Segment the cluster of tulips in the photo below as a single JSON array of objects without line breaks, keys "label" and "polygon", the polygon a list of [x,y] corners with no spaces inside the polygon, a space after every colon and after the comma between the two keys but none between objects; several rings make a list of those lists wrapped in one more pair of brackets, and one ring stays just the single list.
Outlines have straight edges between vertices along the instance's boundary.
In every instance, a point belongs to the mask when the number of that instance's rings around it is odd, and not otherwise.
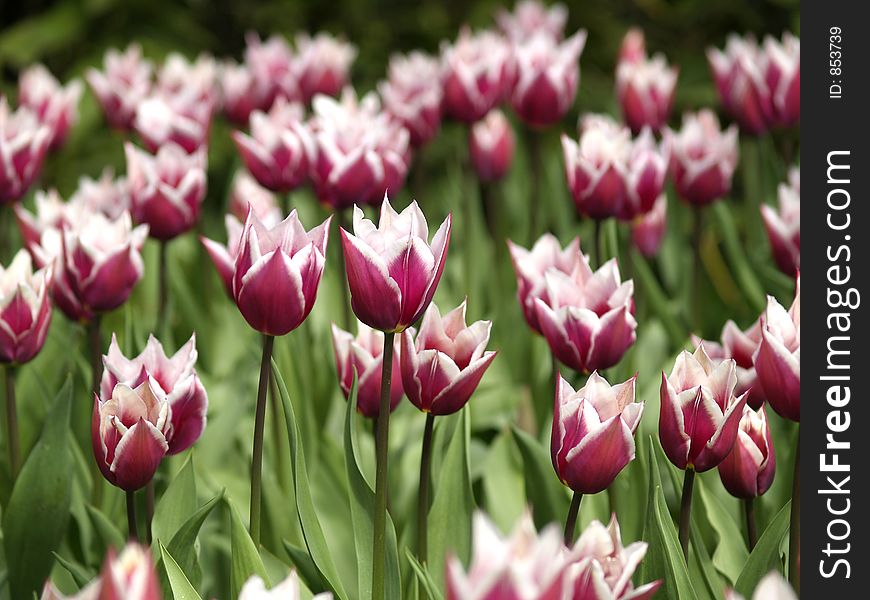
[{"label": "cluster of tulips", "polygon": [[[327,34],[298,35],[292,48],[283,37],[248,37],[243,63],[171,55],[157,67],[135,46],[107,53],[102,70],[90,69],[85,76],[110,126],[125,133],[126,174],[84,178],[66,202],[55,190],[35,191],[33,213],[20,202],[38,179],[45,154],[61,147],[75,121],[82,83],[59,84],[42,65],[21,73],[17,108],[0,98],[0,201],[15,213],[24,247],[0,273],[0,356],[10,382],[16,368],[34,358],[45,342],[54,307],[90,331],[92,367],[92,439],[95,464],[107,481],[127,492],[131,537],[137,538],[134,492],[150,486],[163,458],[190,448],[206,429],[207,393],[196,372],[196,335],[170,357],[153,334],[139,357],[126,358],[113,335],[105,355],[101,316],[123,305],[145,273],[141,251],[148,236],[160,244],[158,336],[167,310],[166,244],[196,228],[206,191],[208,143],[212,119],[221,114],[241,128],[231,135],[245,168],[233,180],[224,242],[200,238],[230,298],[263,344],[253,444],[249,530],[255,545],[260,543],[262,457],[274,338],[296,330],[312,311],[326,263],[332,216],[308,229],[282,199],[307,183],[340,224],[341,264],[356,325],[331,326],[338,385],[360,414],[376,422],[376,473],[372,544],[372,598],[383,598],[390,414],[405,395],[425,416],[418,503],[417,558],[424,566],[434,419],[464,409],[498,353],[488,349],[491,321],[466,322],[466,302],[444,312],[433,301],[448,257],[454,216],[449,214],[434,232],[416,201],[398,212],[389,201],[403,185],[416,152],[436,137],[444,117],[468,125],[468,161],[482,183],[499,181],[510,169],[515,147],[513,126],[500,107],[508,105],[526,131],[535,173],[540,173],[540,131],[557,126],[574,106],[586,31],[565,36],[566,8],[527,0],[497,15],[497,30],[463,31],[435,57],[419,52],[391,57],[385,80],[362,98],[348,85],[356,48]],[[505,539],[482,513],[474,517],[474,558],[467,568],[450,556],[445,571],[447,598],[651,598],[662,582],[633,586],[632,575],[648,548],[642,541],[623,547],[616,514],[608,527],[595,521],[574,541],[580,498],[606,490],[635,456],[634,436],[645,408],[635,397],[636,377],[612,385],[601,373],[617,365],[636,341],[634,283],[622,280],[617,259],[604,254],[599,225],[611,218],[630,226],[633,243],[647,258],[657,254],[666,230],[666,185],[701,217],[703,208],[727,196],[738,164],[738,126],[723,128],[710,108],[684,114],[680,130],[668,128],[679,72],[661,55],[648,56],[642,31],[630,30],[621,45],[615,80],[622,121],[596,113],[582,116],[575,137],[561,134],[566,183],[579,217],[595,220],[596,239],[588,256],[576,238],[563,247],[554,235],[536,230],[540,182],[536,174],[529,206],[530,248],[507,239],[522,314],[533,332],[542,336],[563,373],[554,368],[551,452],[555,474],[574,494],[563,537],[551,527],[537,533],[528,514]],[[795,279],[795,299],[788,311],[770,295],[766,309],[747,331],[728,321],[718,342],[694,338],[695,351],[680,353],[669,376],[662,373],[659,437],[667,459],[686,472],[678,537],[687,555],[693,474],[717,468],[726,490],[750,504],[773,484],[776,464],[766,405],[786,420],[800,421],[800,175],[796,167],[779,189],[779,211],[765,204],[760,212],[779,269]],[[710,49],[708,57],[722,105],[744,133],[754,135],[799,123],[800,42],[788,33],[780,40],[730,37],[725,50]],[[133,543],[119,555],[109,554],[101,576],[75,598],[158,598],[160,586],[148,552]],[[300,582],[295,574],[269,592],[257,576],[246,582],[239,599],[299,598]],[[13,478],[21,467],[14,394],[7,396],[7,441]],[[757,591],[755,599],[790,598],[789,587],[772,575]],[[796,587],[799,546],[792,535],[789,576]],[[366,216],[365,206],[380,206],[377,223]],[[64,598],[49,582],[42,598]],[[793,520],[800,506],[794,489]]]}]

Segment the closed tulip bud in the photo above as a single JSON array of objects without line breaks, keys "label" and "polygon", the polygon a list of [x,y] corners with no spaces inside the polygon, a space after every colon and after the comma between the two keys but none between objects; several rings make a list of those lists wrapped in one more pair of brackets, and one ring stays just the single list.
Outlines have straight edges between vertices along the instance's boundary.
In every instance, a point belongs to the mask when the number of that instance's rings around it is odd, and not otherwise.
[{"label": "closed tulip bud", "polygon": [[122,53],[115,49],[110,49],[104,57],[103,72],[92,68],[86,72],[86,79],[100,104],[106,119],[111,127],[121,129],[131,129],[138,106],[150,93],[152,85],[152,73],[153,67],[150,61],[143,59],[141,47],[136,44],[132,44]]},{"label": "closed tulip bud", "polygon": [[[791,585],[783,577],[778,571],[772,571],[764,576],[758,584],[752,596],[752,600],[798,600],[798,597]],[[727,590],[725,596],[725,600],[744,600],[743,596],[732,590]]]},{"label": "closed tulip bud", "polygon": [[201,235],[200,240],[210,257],[229,296],[233,299],[233,281],[235,270],[235,262],[238,255],[244,224],[231,214],[226,214],[225,219],[227,234],[227,244],[222,244]]},{"label": "closed tulip bud", "polygon": [[719,465],[718,469],[721,481],[730,494],[738,498],[749,499],[763,495],[770,487],[774,478],[776,466],[773,442],[764,407],[756,411],[747,406],[743,411],[736,440],[731,451]]},{"label": "closed tulip bud", "polygon": [[768,305],[761,318],[761,341],[754,357],[754,363],[758,380],[771,407],[782,417],[799,422],[800,418],[800,277],[798,274],[796,295],[791,308],[787,312],[772,296],[768,296]]},{"label": "closed tulip bud", "polygon": [[466,304],[465,300],[459,307],[442,316],[436,305],[432,304],[427,309],[415,341],[412,330],[406,330],[402,335],[401,370],[404,389],[410,401],[423,412],[434,415],[447,415],[457,412],[467,403],[497,353],[493,351],[486,351],[492,325],[490,321],[478,321],[467,327],[465,318]]},{"label": "closed tulip bud", "polygon": [[219,77],[222,109],[227,118],[236,125],[246,126],[252,111],[263,106],[263,96],[266,92],[261,89],[252,72],[245,64],[239,64],[229,61],[222,65],[219,71]]},{"label": "closed tulip bud", "polygon": [[20,107],[14,111],[10,111],[6,97],[0,97],[0,164],[4,165],[0,172],[0,205],[16,202],[25,195],[41,170],[43,161],[53,135],[49,127],[39,122],[36,114],[26,107]]},{"label": "closed tulip bud", "polygon": [[616,260],[612,259],[593,272],[589,266],[588,257],[582,256],[574,271],[568,274],[552,269],[544,273],[546,295],[534,299],[539,325],[555,357],[567,366],[579,372],[590,372],[615,366],[635,340],[637,323],[633,315],[633,280],[621,282]]},{"label": "closed tulip bud", "polygon": [[537,0],[521,0],[515,4],[513,13],[501,8],[495,17],[499,29],[510,41],[521,42],[539,33],[548,35],[555,40],[562,39],[568,14],[565,4],[558,3],[548,6]]},{"label": "closed tulip bud", "polygon": [[[301,600],[308,597],[302,595],[301,589],[297,573],[294,569],[282,582],[268,590],[262,578],[256,575],[251,576],[245,583],[240,591],[239,600]],[[315,595],[311,600],[331,600],[333,597],[331,593],[326,592]]]},{"label": "closed tulip bud", "polygon": [[430,141],[439,131],[442,117],[441,110],[443,92],[440,80],[440,64],[439,59],[417,51],[404,55],[393,55],[390,59],[387,81],[381,83],[378,87],[385,109],[389,115],[409,131],[411,145],[418,148]]},{"label": "closed tulip bud", "polygon": [[244,58],[246,66],[250,69],[259,90],[257,97],[261,99],[261,103],[255,108],[262,110],[269,109],[277,97],[292,101],[298,101],[302,100],[296,71],[295,58],[285,38],[277,34],[269,37],[264,43],[256,33],[251,32],[245,36],[246,46]]},{"label": "closed tulip bud", "polygon": [[714,113],[706,109],[695,113],[685,113],[682,128],[678,133],[669,129],[665,130],[665,145],[670,161],[671,171],[678,194],[685,201],[693,205],[704,205],[709,204],[729,193],[733,174],[738,161],[737,130],[733,125],[723,132],[720,128],[718,119]]},{"label": "closed tulip bud", "polygon": [[[623,117],[634,134],[638,134],[645,126],[657,132],[666,124],[671,112],[678,75],[677,68],[669,66],[665,57],[658,53],[649,59],[643,50],[638,56],[630,47],[625,50],[627,57],[620,56],[616,72],[616,94],[621,107]],[[626,35],[626,41],[632,33]]]},{"label": "closed tulip bud", "polygon": [[735,360],[727,359],[715,364],[708,356],[703,345],[699,345],[694,354],[683,351],[677,358],[670,378],[663,373],[660,393],[661,405],[659,427],[660,440],[665,453],[674,465],[681,469],[691,468],[700,473],[718,466],[732,449],[746,402],[746,394],[735,396],[737,381]]},{"label": "closed tulip bud", "polygon": [[[363,323],[359,322],[356,336],[332,324],[333,347],[339,384],[347,400],[349,398],[355,375],[357,379],[357,411],[367,418],[375,419],[378,417],[382,378],[384,333],[370,328]],[[395,338],[392,369],[390,410],[395,410],[399,403],[403,394],[399,357],[399,340]]]},{"label": "closed tulip bud", "polygon": [[766,204],[761,206],[761,214],[772,250],[775,261],[781,271],[790,276],[794,276],[800,268],[800,172],[798,167],[793,167],[790,172],[789,183],[780,183],[778,190],[778,210]]},{"label": "closed tulip bud", "polygon": [[208,403],[207,394],[195,370],[197,356],[195,335],[170,358],[166,354],[162,345],[153,335],[149,335],[147,345],[137,357],[129,359],[123,355],[114,334],[107,354],[102,357],[104,369],[100,385],[100,393],[103,398],[110,398],[116,385],[120,383],[135,388],[149,380],[159,398],[164,396],[169,404],[171,419],[171,435],[168,439],[168,454],[176,454],[190,447],[201,435],[205,428]]},{"label": "closed tulip bud", "polygon": [[172,436],[171,408],[165,396],[157,390],[159,385],[149,377],[135,388],[120,383],[114,387],[110,397],[104,400],[95,395],[92,423],[92,439],[94,454],[100,471],[111,484],[129,492],[142,488],[152,479],[162,459],[169,449],[168,439]]},{"label": "closed tulip bud", "polygon": [[272,106],[268,113],[255,110],[250,116],[251,136],[238,131],[233,132],[233,139],[247,169],[262,186],[272,191],[286,193],[302,184],[306,181],[316,153],[313,138],[303,121],[304,113],[302,105],[289,103],[280,97]]},{"label": "closed tulip bud", "polygon": [[245,220],[249,206],[267,226],[272,226],[278,223],[284,218],[274,194],[262,186],[245,170],[238,170],[234,175],[231,185],[228,212],[240,222]]},{"label": "closed tulip bud", "polygon": [[65,86],[61,85],[43,65],[35,65],[22,72],[19,81],[19,105],[27,107],[35,113],[40,122],[49,127],[51,134],[50,149],[57,149],[63,144],[71,127],[75,124],[78,118],[78,105],[83,89],[81,81],[73,80]]},{"label": "closed tulip bud", "polygon": [[147,98],[140,103],[136,111],[133,127],[149,150],[155,152],[169,144],[175,144],[189,154],[201,151],[207,142],[212,115],[212,105],[202,100],[193,99],[182,96],[169,96],[159,94]]},{"label": "closed tulip bud", "polygon": [[663,193],[656,201],[649,212],[638,216],[631,223],[632,241],[644,257],[651,258],[657,255],[666,232],[667,224],[667,197]]},{"label": "closed tulip bud", "polygon": [[759,319],[744,331],[739,328],[734,321],[730,320],[726,322],[721,334],[721,343],[700,339],[693,335],[693,342],[696,346],[703,343],[706,352],[711,360],[716,361],[731,359],[735,361],[737,378],[736,395],[747,394],[747,405],[753,409],[757,410],[765,403],[764,391],[758,382],[754,364],[754,356],[761,339],[761,325]]},{"label": "closed tulip bud", "polygon": [[787,32],[782,35],[782,42],[769,36],[765,38],[763,50],[766,58],[764,76],[771,95],[773,120],[776,125],[785,127],[798,124],[800,120],[800,39]]},{"label": "closed tulip bud", "polygon": [[32,360],[44,345],[51,318],[51,304],[49,300],[49,286],[52,276],[52,266],[49,265],[34,273],[30,255],[23,249],[17,252],[9,267],[5,269],[0,264],[0,363],[22,364]]},{"label": "closed tulip bud", "polygon": [[330,218],[309,231],[305,230],[294,209],[287,218],[272,228],[266,227],[253,211],[249,211],[234,264],[233,283],[233,297],[240,311],[250,326],[263,334],[274,336],[283,335],[298,327],[308,315],[313,307],[324,266]]},{"label": "closed tulip bud", "polygon": [[530,250],[522,247],[509,240],[508,245],[517,282],[517,297],[527,323],[535,332],[543,335],[538,322],[535,299],[540,298],[547,302],[547,288],[545,275],[551,268],[568,276],[578,267],[582,258],[580,250],[579,238],[574,238],[563,250],[557,238],[550,233],[546,233],[538,239]]},{"label": "closed tulip bud", "polygon": [[754,38],[730,35],[724,51],[714,48],[707,49],[707,57],[713,74],[720,99],[726,111],[737,121],[744,132],[753,135],[764,133],[772,124],[772,102],[770,90],[765,77],[762,53]]},{"label": "closed tulip bud", "polygon": [[513,129],[504,114],[499,109],[494,109],[484,118],[471,126],[469,137],[469,152],[472,164],[481,182],[492,182],[502,179],[510,168],[513,159],[515,144]]},{"label": "closed tulip bud", "polygon": [[295,62],[298,74],[298,82],[304,103],[308,103],[317,93],[336,97],[349,82],[350,69],[357,55],[357,50],[354,45],[321,31],[313,36],[303,32],[295,37],[297,56]]},{"label": "closed tulip bud", "polygon": [[559,44],[552,36],[545,33],[538,34],[515,46],[514,52],[516,63],[516,80],[510,96],[511,106],[522,121],[531,127],[542,128],[555,124],[566,114],[573,104],[576,96],[579,79],[579,71],[578,62],[584,47],[587,34],[582,30]]},{"label": "closed tulip bud", "polygon": [[633,140],[625,177],[627,194],[626,201],[618,217],[627,221],[637,216],[651,211],[655,202],[662,194],[668,167],[667,160],[663,151],[654,139],[650,129],[644,128],[638,137]]},{"label": "closed tulip bud", "polygon": [[171,142],[159,149],[155,155],[150,155],[127,142],[125,149],[127,164],[127,176],[133,215],[137,223],[148,224],[151,237],[161,240],[170,240],[191,229],[198,221],[206,184],[206,152],[202,149],[190,155]]},{"label": "closed tulip bud", "polygon": [[354,207],[353,234],[341,228],[342,243],[353,310],[359,320],[372,328],[387,332],[400,332],[418,320],[430,304],[444,269],[450,237],[452,215],[448,216],[429,242],[429,230],[425,217],[415,201],[401,213],[397,213],[384,195],[378,226],[366,218],[359,207]]},{"label": "closed tulip bud", "polygon": [[633,437],[642,416],[643,404],[634,401],[636,376],[623,383],[612,386],[594,371],[582,389],[575,391],[560,375],[557,382],[551,438],[551,456],[553,465],[560,480],[575,492],[586,494],[593,494],[608,488],[620,472],[635,456],[635,443]]},{"label": "closed tulip bud", "polygon": [[509,43],[500,36],[490,31],[484,31],[474,34],[468,28],[463,27],[455,44],[442,44],[442,81],[444,90],[443,107],[445,115],[465,123],[473,123],[482,118],[504,99],[514,82],[516,68]]}]

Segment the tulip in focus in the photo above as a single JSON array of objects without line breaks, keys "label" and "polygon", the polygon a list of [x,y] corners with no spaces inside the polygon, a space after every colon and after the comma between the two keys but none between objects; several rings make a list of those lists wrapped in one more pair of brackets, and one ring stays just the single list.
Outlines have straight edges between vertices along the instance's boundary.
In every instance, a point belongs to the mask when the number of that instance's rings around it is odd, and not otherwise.
[{"label": "tulip in focus", "polygon": [[[616,93],[625,121],[636,136],[645,126],[658,133],[667,122],[671,112],[678,75],[677,68],[669,66],[665,57],[659,53],[650,58],[646,54],[641,30],[631,30],[626,35],[616,72]],[[633,42],[630,37],[640,35],[640,51],[632,49]]]},{"label": "tulip in focus", "polygon": [[442,316],[434,302],[427,309],[415,341],[412,330],[405,330],[402,337],[401,360],[402,381],[408,398],[417,408],[426,413],[439,416],[455,413],[467,403],[497,353],[493,351],[486,351],[492,325],[491,321],[479,321],[467,326],[465,317],[466,305],[464,300],[461,305]]},{"label": "tulip in focus", "polygon": [[510,123],[500,110],[494,109],[484,118],[471,126],[469,137],[469,153],[472,164],[481,182],[493,182],[501,179],[506,175],[512,164],[515,146],[514,133]]},{"label": "tulip in focus", "polygon": [[514,42],[521,42],[539,33],[545,34],[557,41],[562,39],[568,15],[566,6],[558,2],[548,7],[538,0],[520,0],[515,6],[513,13],[501,8],[496,16],[497,24],[502,33],[510,40]]},{"label": "tulip in focus", "polygon": [[768,296],[768,305],[761,318],[761,341],[753,359],[758,380],[771,407],[782,417],[799,422],[800,418],[800,277],[798,274],[796,296],[788,312],[772,296]]},{"label": "tulip in focus", "polygon": [[[299,579],[295,569],[281,582],[268,590],[262,578],[256,575],[251,576],[245,583],[240,591],[239,600],[302,600],[303,596],[301,591]],[[332,600],[333,597],[331,593],[326,592],[315,595],[311,600]]]},{"label": "tulip in focus", "polygon": [[385,195],[382,205],[378,227],[366,218],[360,207],[354,207],[353,234],[341,228],[343,250],[345,257],[348,283],[352,299],[352,309],[360,321],[373,328],[386,332],[401,332],[420,318],[431,302],[443,271],[450,239],[452,216],[448,215],[430,242],[428,238],[429,230],[425,217],[415,201],[400,213],[396,213]]},{"label": "tulip in focus", "polygon": [[557,382],[551,438],[551,455],[553,464],[560,481],[575,492],[586,494],[598,493],[611,485],[618,474],[635,456],[635,444],[633,436],[639,424],[643,411],[643,404],[634,401],[636,376],[623,383],[612,386],[594,371],[588,379],[584,387],[576,391],[560,376]]},{"label": "tulip in focus", "polygon": [[721,463],[718,468],[721,481],[730,494],[738,498],[750,499],[763,495],[770,487],[774,478],[776,466],[773,442],[764,407],[756,411],[747,406],[743,411],[736,440],[731,451]]},{"label": "tulip in focus", "polygon": [[670,169],[679,196],[691,205],[704,205],[712,203],[730,192],[732,178],[738,161],[737,130],[733,125],[724,131],[720,129],[718,118],[709,110],[705,109],[695,113],[684,114],[682,128],[678,133],[666,128],[664,136],[667,154],[670,158]]},{"label": "tulip in focus", "polygon": [[57,149],[63,144],[71,127],[78,120],[78,105],[83,89],[81,81],[73,80],[65,86],[61,85],[44,65],[35,65],[22,72],[19,79],[19,105],[27,107],[35,113],[40,122],[49,127],[51,134],[50,149]]},{"label": "tulip in focus", "polygon": [[655,202],[652,208],[648,213],[640,215],[633,220],[631,225],[632,241],[644,257],[651,258],[658,254],[667,228],[667,196],[663,193]]},{"label": "tulip in focus", "polygon": [[245,220],[249,206],[267,226],[272,226],[278,223],[284,218],[274,194],[263,187],[245,170],[237,170],[231,184],[228,212],[240,222]]},{"label": "tulip in focus", "polygon": [[0,363],[21,364],[31,361],[44,345],[51,320],[51,304],[49,298],[49,287],[52,277],[52,264],[34,272],[30,256],[25,249],[20,249],[7,269],[0,265]]},{"label": "tulip in focus", "polygon": [[[799,600],[792,586],[783,577],[779,572],[774,570],[764,576],[758,584],[752,596],[752,600]],[[745,600],[742,596],[732,590],[727,590],[725,596],[725,600]]]},{"label": "tulip in focus", "polygon": [[[222,244],[201,235],[200,240],[207,252],[215,267],[227,293],[233,299],[233,281],[235,269],[235,262],[238,255],[242,234],[244,230],[244,224],[232,214],[227,214],[224,219],[227,232],[227,244]],[[271,226],[277,225],[280,221],[279,219]],[[257,213],[251,208],[252,214]],[[265,223],[266,228],[271,225]]]},{"label": "tulip in focus", "polygon": [[[332,324],[333,347],[339,383],[345,398],[349,399],[355,375],[357,378],[357,411],[367,418],[374,419],[378,418],[381,389],[383,361],[384,333],[370,328],[363,323],[359,322],[356,336]],[[390,391],[390,410],[395,410],[399,403],[403,394],[399,357],[399,340],[395,338]]]},{"label": "tulip in focus", "polygon": [[14,111],[10,111],[6,97],[0,96],[0,162],[4,166],[0,171],[0,205],[16,202],[25,195],[40,172],[44,158],[52,138],[52,130],[40,122],[36,114],[26,107],[20,107]]},{"label": "tulip in focus", "polygon": [[106,119],[111,127],[125,130],[131,128],[139,105],[150,93],[152,85],[151,79],[153,67],[150,61],[143,59],[141,47],[132,43],[123,53],[111,48],[104,57],[104,72],[92,68],[87,71],[85,77],[101,106]]},{"label": "tulip in focus", "polygon": [[395,55],[390,58],[387,81],[381,83],[378,89],[387,113],[409,131],[411,144],[415,147],[419,147],[427,143],[438,133],[441,122],[441,107],[443,92],[440,81],[440,63],[438,59],[417,51],[404,55]]},{"label": "tulip in focus", "polygon": [[313,36],[303,32],[297,35],[295,40],[297,53],[295,63],[298,74],[298,84],[304,101],[307,105],[317,93],[336,97],[349,82],[350,69],[357,55],[357,50],[354,45],[336,38],[326,32],[320,32]]},{"label": "tulip in focus", "polygon": [[715,364],[708,356],[702,343],[692,354],[684,350],[677,358],[670,378],[663,373],[660,393],[661,405],[659,425],[659,433],[662,446],[669,460],[680,469],[692,469],[697,472],[702,472],[718,466],[731,450],[736,438],[747,395],[734,396],[737,381],[735,360],[727,359]]},{"label": "tulip in focus", "polygon": [[766,204],[761,206],[761,214],[773,252],[773,256],[779,269],[787,275],[795,276],[800,267],[800,174],[799,167],[793,167],[789,173],[789,182],[780,184],[778,188],[778,210]]},{"label": "tulip in focus", "polygon": [[160,584],[154,563],[147,548],[136,543],[128,543],[123,549],[120,555],[116,555],[114,548],[109,549],[99,577],[91,582],[74,596],[65,596],[56,589],[49,579],[46,583],[40,600],[161,600]]}]

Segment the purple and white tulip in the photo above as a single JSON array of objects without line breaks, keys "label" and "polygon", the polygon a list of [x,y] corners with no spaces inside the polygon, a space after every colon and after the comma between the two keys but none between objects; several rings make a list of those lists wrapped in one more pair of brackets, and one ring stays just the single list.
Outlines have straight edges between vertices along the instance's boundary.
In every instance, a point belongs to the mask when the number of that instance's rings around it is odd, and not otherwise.
[{"label": "purple and white tulip", "polygon": [[782,417],[799,422],[800,418],[800,278],[798,275],[796,295],[792,304],[788,311],[771,296],[768,297],[768,305],[761,318],[761,341],[754,357],[754,364],[758,380],[771,407]]},{"label": "purple and white tulip", "polygon": [[770,487],[775,476],[776,464],[772,438],[764,406],[756,411],[746,405],[743,411],[736,440],[731,451],[719,465],[718,469],[721,481],[730,494],[738,498],[750,499],[763,495]]},{"label": "purple and white tulip", "polygon": [[52,277],[52,264],[34,272],[32,267],[31,256],[22,248],[16,254],[8,268],[0,267],[0,363],[15,364],[23,364],[33,359],[43,347],[51,320],[51,305],[49,295],[49,288]]}]

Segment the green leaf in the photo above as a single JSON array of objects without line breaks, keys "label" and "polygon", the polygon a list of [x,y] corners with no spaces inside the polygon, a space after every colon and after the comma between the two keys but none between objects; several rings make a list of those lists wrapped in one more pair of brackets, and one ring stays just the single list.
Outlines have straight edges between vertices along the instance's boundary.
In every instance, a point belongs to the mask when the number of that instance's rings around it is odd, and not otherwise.
[{"label": "green leaf", "polygon": [[698,491],[704,515],[716,534],[718,541],[712,557],[712,561],[717,570],[725,576],[732,585],[736,582],[749,556],[749,552],[746,545],[743,532],[722,504],[721,500],[710,490],[703,479],[699,479]]},{"label": "green leaf", "polygon": [[193,463],[193,455],[189,454],[182,467],[167,488],[156,505],[152,525],[152,534],[155,544],[159,540],[167,544],[188,518],[196,512],[198,507],[195,475]]},{"label": "green leaf", "polygon": [[97,573],[90,570],[74,561],[66,559],[57,553],[52,553],[58,564],[68,572],[77,586],[81,588],[97,577]]},{"label": "green leaf", "polygon": [[72,457],[67,448],[72,385],[68,378],[47,414],[40,438],[30,454],[15,484],[3,517],[4,545],[9,576],[10,597],[15,598],[29,598],[35,593],[39,594],[54,562],[54,553],[58,548],[66,531],[70,513],[73,468]]},{"label": "green leaf", "polygon": [[85,508],[97,534],[103,545],[103,551],[113,548],[118,551],[125,546],[125,537],[115,524],[104,514],[90,504],[86,504]]},{"label": "green leaf", "polygon": [[240,514],[233,504],[227,500],[231,516],[231,561],[230,586],[233,598],[237,598],[244,583],[253,575],[261,576],[268,589],[271,585],[265,567],[255,545],[242,521]]},{"label": "green leaf", "polygon": [[164,569],[169,580],[172,594],[175,600],[202,600],[194,587],[191,584],[178,564],[160,541],[157,542]]},{"label": "green leaf", "polygon": [[[471,524],[474,502],[469,461],[469,408],[467,406],[461,410],[437,478],[434,490],[434,499],[428,515],[428,565],[430,573],[434,573],[440,587],[443,587],[444,569],[446,558],[449,554],[455,555],[465,564],[469,562],[471,551]],[[443,421],[438,430],[442,435],[445,429]]]},{"label": "green leaf", "polygon": [[442,600],[443,596],[435,583],[426,567],[420,564],[409,548],[405,547],[405,552],[406,556],[419,583],[429,600]]},{"label": "green leaf", "polygon": [[292,564],[296,569],[300,577],[311,590],[316,593],[327,591],[329,587],[327,583],[309,555],[307,549],[300,548],[285,540],[283,542],[285,550],[289,556]]},{"label": "green leaf", "polygon": [[746,597],[750,597],[758,582],[768,573],[773,570],[782,571],[781,547],[789,531],[791,500],[785,504],[760,537],[755,547],[751,553],[735,585],[735,590]]},{"label": "green leaf", "polygon": [[348,598],[331,556],[331,550],[326,540],[315,510],[302,447],[300,443],[294,410],[281,375],[273,359],[272,363],[273,375],[276,380],[284,410],[288,434],[296,500],[296,506],[307,548],[312,559],[338,598]]},{"label": "green leaf", "polygon": [[518,428],[514,427],[513,434],[523,459],[526,492],[536,526],[540,529],[553,522],[561,523],[567,513],[569,506],[569,498],[565,487],[561,485],[554,473],[549,453],[538,441]]},{"label": "green leaf", "polygon": [[203,523],[220,501],[224,499],[224,494],[222,493],[202,506],[184,522],[172,538],[167,548],[181,568],[188,576],[194,586],[198,586],[201,579],[201,572],[195,544],[198,535]]}]

